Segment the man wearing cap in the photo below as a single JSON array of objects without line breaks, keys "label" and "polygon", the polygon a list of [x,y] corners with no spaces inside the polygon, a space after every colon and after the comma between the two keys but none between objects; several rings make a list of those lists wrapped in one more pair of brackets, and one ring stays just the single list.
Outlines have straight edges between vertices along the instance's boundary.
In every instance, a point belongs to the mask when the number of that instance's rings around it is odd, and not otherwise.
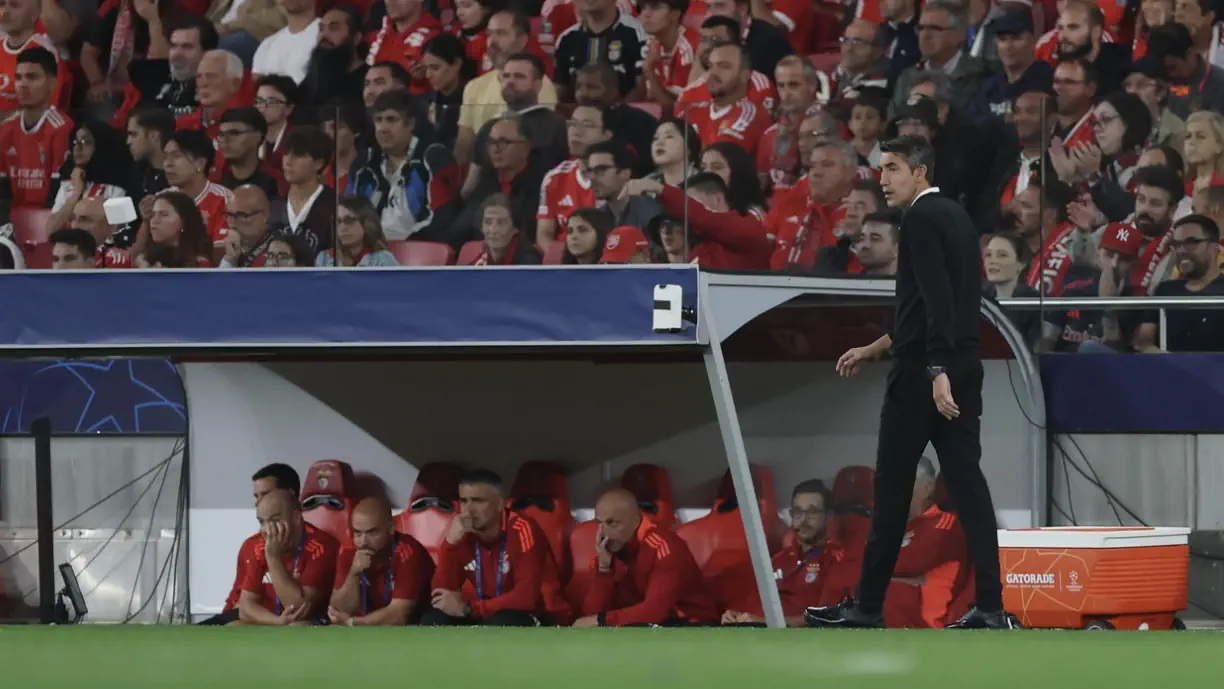
[{"label": "man wearing cap", "polygon": [[633,226],[620,226],[612,230],[607,236],[600,260],[600,264],[647,264],[652,262],[650,243],[641,229]]},{"label": "man wearing cap", "polygon": [[[1065,311],[1047,311],[1044,316],[1041,347],[1043,351],[1086,352],[1125,346],[1137,323],[1137,314],[1093,309],[1077,309]],[[1062,294],[1069,298],[1100,297],[1127,297],[1135,294],[1131,279],[1142,242],[1143,235],[1137,227],[1124,223],[1110,223],[1102,234],[1092,267],[1087,269],[1083,279],[1068,281]]]},{"label": "man wearing cap", "polygon": [[1147,105],[1152,115],[1153,131],[1148,140],[1156,145],[1166,146],[1182,152],[1185,135],[1185,122],[1168,108],[1168,99],[1170,94],[1169,85],[1163,65],[1155,57],[1144,57],[1133,64],[1123,83],[1124,88],[1127,92],[1137,96]]},{"label": "man wearing cap", "polygon": [[611,214],[615,225],[633,227],[640,231],[645,229],[653,218],[663,212],[656,200],[647,196],[632,196],[625,193],[625,189],[632,176],[633,155],[623,143],[611,139],[591,145],[586,152],[586,165],[597,200],[597,206]]},{"label": "man wearing cap", "polygon": [[1048,63],[1036,60],[1034,53],[1035,37],[1031,11],[1010,11],[991,21],[991,27],[995,33],[997,53],[1002,69],[988,79],[971,107],[971,114],[977,121],[984,121],[990,118],[1005,118],[1010,114],[1012,105],[1021,94],[1037,90],[1049,91],[1052,87],[1053,69]]}]

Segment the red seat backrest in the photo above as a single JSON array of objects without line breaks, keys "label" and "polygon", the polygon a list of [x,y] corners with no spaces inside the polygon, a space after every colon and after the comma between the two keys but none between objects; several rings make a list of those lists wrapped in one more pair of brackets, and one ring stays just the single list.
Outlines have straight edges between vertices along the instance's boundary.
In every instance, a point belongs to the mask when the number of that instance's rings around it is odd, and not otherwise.
[{"label": "red seat backrest", "polygon": [[25,267],[28,269],[48,269],[52,268],[52,259],[53,245],[48,242],[34,244],[21,244],[19,246],[25,259]]},{"label": "red seat backrest", "polygon": [[871,509],[874,504],[874,469],[866,466],[852,466],[842,468],[835,478],[832,492],[832,507],[834,514],[831,534],[847,551],[849,560],[858,561],[861,557],[870,529]]},{"label": "red seat backrest", "polygon": [[455,264],[461,266],[469,266],[474,263],[483,251],[483,241],[475,240],[465,243],[461,248],[456,259]]},{"label": "red seat backrest", "polygon": [[394,519],[398,531],[414,537],[427,549],[434,561],[438,562],[438,551],[450,527],[451,522],[457,512],[458,487],[464,473],[462,467],[445,461],[425,464],[419,471],[407,508]]},{"label": "red seat backrest", "polygon": [[12,207],[10,218],[14,232],[14,240],[19,244],[39,244],[47,242],[49,236],[46,230],[46,225],[52,211],[46,208],[24,207]]},{"label": "red seat backrest", "polygon": [[548,462],[533,461],[523,464],[517,473],[511,492],[511,509],[534,520],[546,534],[556,562],[561,570],[562,581],[568,580],[570,564],[569,549],[569,540],[573,522],[563,469],[559,466]]},{"label": "red seat backrest", "polygon": [[662,106],[657,103],[648,101],[639,101],[628,104],[631,106],[641,110],[649,114],[656,119],[661,119],[663,116],[663,111]]},{"label": "red seat backrest", "polygon": [[355,501],[351,491],[354,484],[354,478],[351,466],[338,460],[324,460],[312,464],[307,473],[301,496],[304,520],[336,537],[343,544],[351,544],[351,528],[349,520]]},{"label": "red seat backrest", "polygon": [[836,67],[840,58],[840,52],[836,50],[831,50],[812,54],[808,56],[810,60],[817,70],[828,73],[832,72]]},{"label": "red seat backrest", "polygon": [[564,254],[565,244],[561,241],[554,241],[549,246],[548,250],[544,253],[543,260],[543,265],[561,265]]},{"label": "red seat backrest", "polygon": [[875,472],[873,468],[865,466],[851,466],[843,468],[837,473],[832,490],[832,506],[852,504],[861,505],[869,508],[874,505],[874,480]]},{"label": "red seat backrest", "polygon": [[635,495],[643,512],[649,515],[652,521],[661,528],[674,529],[676,523],[675,508],[669,473],[662,467],[650,464],[638,464],[628,467],[622,476],[621,486]]},{"label": "red seat backrest", "polygon": [[395,256],[399,264],[405,266],[442,266],[449,265],[455,257],[455,253],[452,247],[444,243],[402,240],[388,241],[388,248]]},{"label": "red seat backrest", "polygon": [[598,525],[595,519],[575,524],[569,539],[569,543],[571,558],[571,576],[565,591],[566,597],[575,610],[580,609],[584,598],[589,588],[592,575],[592,567],[595,554],[595,542]]},{"label": "red seat backrest", "polygon": [[[772,472],[765,466],[751,464],[750,469],[759,509],[762,516],[764,528],[771,552],[776,552],[781,546],[781,539],[787,527],[780,516]],[[732,477],[729,469],[724,473],[714,505],[714,511],[739,511]]]}]

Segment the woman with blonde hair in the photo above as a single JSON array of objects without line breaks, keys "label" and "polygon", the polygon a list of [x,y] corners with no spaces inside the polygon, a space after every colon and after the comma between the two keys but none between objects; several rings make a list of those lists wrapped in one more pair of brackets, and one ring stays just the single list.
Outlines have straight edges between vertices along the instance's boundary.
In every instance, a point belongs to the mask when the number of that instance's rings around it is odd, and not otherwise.
[{"label": "woman with blonde hair", "polygon": [[384,235],[379,214],[366,197],[344,197],[339,203],[336,216],[336,248],[318,254],[315,264],[319,267],[378,267],[399,265],[393,253],[388,250],[387,240]]},{"label": "woman with blonde hair", "polygon": [[1186,130],[1183,156],[1185,164],[1186,194],[1191,196],[1200,189],[1212,186],[1224,186],[1224,115],[1210,111],[1198,111],[1190,115],[1186,122]]}]

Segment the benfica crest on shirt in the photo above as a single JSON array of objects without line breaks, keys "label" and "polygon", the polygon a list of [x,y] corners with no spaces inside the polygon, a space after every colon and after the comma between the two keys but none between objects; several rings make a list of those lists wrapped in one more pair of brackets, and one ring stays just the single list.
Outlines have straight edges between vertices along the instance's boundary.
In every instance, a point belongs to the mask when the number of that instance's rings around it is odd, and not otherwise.
[{"label": "benfica crest on shirt", "polygon": [[817,579],[820,572],[820,564],[817,562],[813,563],[809,563],[806,567],[806,571],[804,580],[806,584],[813,584]]}]

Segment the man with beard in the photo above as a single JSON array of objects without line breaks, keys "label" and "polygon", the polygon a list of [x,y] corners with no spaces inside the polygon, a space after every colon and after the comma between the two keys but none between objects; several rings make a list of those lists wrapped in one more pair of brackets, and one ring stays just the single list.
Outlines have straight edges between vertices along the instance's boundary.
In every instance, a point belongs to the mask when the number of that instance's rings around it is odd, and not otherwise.
[{"label": "man with beard", "polygon": [[[129,67],[130,79],[123,102],[110,122],[113,127],[120,129],[124,127],[129,112],[139,106],[167,108],[176,116],[184,115],[196,107],[196,72],[205,53],[217,49],[218,35],[212,23],[202,17],[184,16],[169,22],[165,29],[169,42],[168,59],[147,58],[132,61]],[[150,23],[150,32],[159,28]]]},{"label": "man with beard", "polygon": [[763,183],[775,183],[782,188],[788,188],[794,185],[800,174],[800,162],[798,142],[799,126],[809,111],[818,109],[817,93],[820,89],[820,75],[807,57],[789,56],[779,62],[775,74],[779,95],[778,121],[763,132],[755,164]]},{"label": "man with beard", "polygon": [[[1042,175],[1042,157],[1049,144],[1055,120],[1055,101],[1044,88],[1028,89],[1016,97],[1014,104],[1009,107],[1015,143],[1004,144],[1004,151],[996,158],[983,193],[979,210],[975,215],[979,220],[979,230],[993,232],[998,228],[1000,212],[1009,206],[1013,199],[1040,179],[1058,179],[1047,158],[1045,162],[1045,173]],[[1006,38],[1001,36],[1001,54],[1007,53]],[[1046,128],[1041,127],[1044,116]]]},{"label": "man with beard", "polygon": [[1083,59],[1073,58],[1061,62],[1055,69],[1053,85],[1056,96],[1056,107],[1054,135],[1068,151],[1080,146],[1094,142],[1092,111],[1100,89],[1100,75],[1092,63]]},{"label": "man with beard", "polygon": [[[1135,296],[1136,290],[1129,277],[1133,274],[1143,239],[1137,227],[1124,223],[1111,223],[1102,231],[1091,269],[1084,268],[1080,278],[1067,282],[1063,295],[1070,298],[1102,297],[1107,298]],[[1039,349],[1044,352],[1101,351],[1100,345],[1124,348],[1134,328],[1126,314],[1096,309],[1076,309],[1067,311],[1057,310],[1046,311],[1043,315],[1042,337]]]},{"label": "man with beard", "polygon": [[[1134,214],[1127,220],[1142,234],[1137,262],[1131,275],[1131,281],[1138,294],[1148,294],[1170,275],[1175,263],[1170,257],[1172,234],[1169,229],[1178,205],[1185,196],[1184,184],[1178,173],[1168,167],[1153,165],[1138,169],[1131,181],[1135,189]],[[1092,257],[1104,230],[1091,234],[1085,231],[1074,233],[1071,248],[1071,257]],[[1087,230],[1082,220],[1078,223],[1081,230]]]},{"label": "man with beard", "polygon": [[310,96],[304,102],[323,103],[338,101],[355,104],[361,103],[365,77],[369,66],[365,64],[362,53],[366,50],[361,30],[362,18],[355,9],[346,5],[340,5],[326,12],[321,19],[318,36],[318,42],[311,54],[304,79],[299,83]]},{"label": "man with beard", "polygon": [[380,498],[366,498],[356,505],[351,516],[353,543],[342,547],[338,555],[334,586],[328,611],[329,620],[336,626],[402,626],[417,617],[425,606],[434,565],[426,549],[414,537],[395,531],[390,504]]},{"label": "man with beard", "polygon": [[755,155],[760,139],[771,123],[767,112],[745,98],[752,69],[747,49],[738,44],[726,43],[716,46],[710,53],[707,85],[713,99],[708,103],[690,108],[687,113],[689,123],[696,129],[703,145],[707,147],[716,142],[725,141],[738,145],[751,155]]},{"label": "man with beard", "polygon": [[[1224,296],[1224,277],[1219,266],[1220,240],[1219,226],[1210,218],[1203,215],[1189,215],[1178,221],[1173,228],[1171,242],[1178,267],[1184,279],[1166,281],[1157,286],[1154,294],[1161,297]],[[1224,316],[1216,309],[1167,309],[1165,314],[1166,332],[1166,352],[1224,352]],[[1142,322],[1135,335],[1134,346],[1138,351],[1157,351],[1159,312],[1153,311],[1143,315]]]},{"label": "man with beard", "polygon": [[[508,112],[520,115],[531,133],[531,154],[550,169],[568,158],[568,124],[564,117],[539,102],[547,81],[544,63],[534,54],[523,52],[508,57],[499,71],[502,98],[506,104]],[[477,183],[483,170],[490,166],[487,143],[496,120],[491,120],[483,125],[476,135],[472,161],[463,189],[468,193]]]},{"label": "man with beard", "polygon": [[1216,69],[1197,51],[1187,28],[1181,24],[1171,23],[1153,30],[1150,36],[1149,49],[1151,56],[1163,63],[1170,85],[1169,109],[1178,117],[1187,118],[1194,110],[1207,110],[1224,113],[1224,70]]},{"label": "man with beard", "polygon": [[[801,482],[794,489],[789,513],[793,538],[786,539],[786,546],[772,558],[773,571],[787,627],[804,627],[803,610],[808,607],[837,602],[851,591],[830,586],[830,575],[835,565],[845,560],[846,552],[828,537],[828,526],[831,504],[831,493],[822,480],[812,479]],[[722,615],[722,625],[764,626],[764,616],[758,596],[751,595],[747,612],[730,609]]]},{"label": "man with beard", "polygon": [[1099,75],[1100,85],[1099,93],[1108,94],[1118,90],[1126,76],[1131,57],[1130,46],[1104,41],[1105,27],[1103,14],[1092,0],[1067,0],[1065,8],[1059,17],[1057,25],[1058,41],[1055,58],[1059,63],[1071,59],[1082,59],[1094,64]]},{"label": "man with beard", "polygon": [[865,220],[856,245],[856,253],[864,275],[886,277],[896,276],[897,270],[899,234],[901,214],[894,209],[888,209],[882,212],[869,214]]},{"label": "man with beard", "polygon": [[[736,20],[721,16],[711,16],[702,23],[699,33],[699,40],[696,60],[691,72],[691,78],[688,84],[678,96],[673,111],[677,118],[687,118],[687,112],[698,108],[712,100],[709,83],[710,57],[714,48],[728,43],[738,45],[743,42],[738,38],[740,25]],[[744,98],[771,114],[777,102],[777,93],[769,76],[755,70],[749,65],[751,72],[746,89],[740,97]]]}]

